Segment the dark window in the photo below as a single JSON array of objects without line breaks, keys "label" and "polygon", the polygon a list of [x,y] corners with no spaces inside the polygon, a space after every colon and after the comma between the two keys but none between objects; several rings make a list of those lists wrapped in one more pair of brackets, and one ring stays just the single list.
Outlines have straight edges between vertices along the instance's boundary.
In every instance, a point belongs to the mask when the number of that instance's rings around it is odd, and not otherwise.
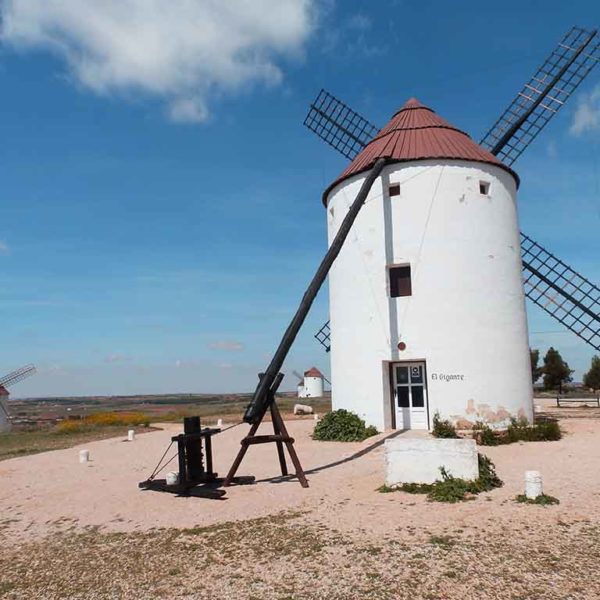
[{"label": "dark window", "polygon": [[408,384],[409,380],[408,371],[408,367],[404,366],[398,366],[400,367],[396,367],[396,376],[397,384]]},{"label": "dark window", "polygon": [[485,181],[480,181],[479,184],[479,188],[480,194],[484,195],[488,195],[490,186],[490,183]]},{"label": "dark window", "polygon": [[410,266],[401,266],[397,267],[389,267],[390,289],[390,297],[412,296],[411,279],[411,271]]},{"label": "dark window", "polygon": [[408,386],[399,386],[395,389],[397,389],[397,404],[399,408],[407,408],[410,406],[409,399],[409,390]]},{"label": "dark window", "polygon": [[389,196],[395,196],[400,195],[400,186],[399,182],[394,184],[390,184],[389,189]]},{"label": "dark window", "polygon": [[418,407],[416,408],[424,407],[424,394],[422,386],[411,386],[412,402],[412,407]]}]

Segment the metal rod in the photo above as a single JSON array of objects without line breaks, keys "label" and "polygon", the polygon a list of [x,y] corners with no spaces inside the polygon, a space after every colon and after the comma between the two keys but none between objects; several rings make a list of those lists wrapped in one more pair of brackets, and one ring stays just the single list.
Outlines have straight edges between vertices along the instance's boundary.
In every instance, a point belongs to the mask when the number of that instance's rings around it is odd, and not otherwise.
[{"label": "metal rod", "polygon": [[387,159],[383,157],[377,159],[363,183],[357,196],[345,217],[332,243],[320,264],[301,301],[299,306],[282,339],[264,375],[260,380],[251,402],[248,406],[244,415],[244,422],[253,423],[259,418],[264,410],[268,392],[277,376],[304,321],[318,292],[326,278],[333,263],[339,254],[354,222],[367,197],[372,186],[386,163]]}]

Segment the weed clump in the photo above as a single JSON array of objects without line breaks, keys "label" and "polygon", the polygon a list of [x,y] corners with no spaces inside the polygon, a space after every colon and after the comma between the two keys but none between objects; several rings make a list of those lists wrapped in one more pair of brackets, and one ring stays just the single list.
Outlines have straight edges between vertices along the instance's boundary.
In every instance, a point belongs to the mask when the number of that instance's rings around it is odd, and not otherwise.
[{"label": "weed clump", "polygon": [[441,419],[439,412],[436,412],[433,417],[433,422],[432,435],[437,438],[458,438],[457,432],[455,426],[447,419]]},{"label": "weed clump", "polygon": [[481,422],[477,422],[473,428],[474,436],[478,444],[485,446],[494,446],[500,444],[500,437],[492,430],[490,426],[486,424]]},{"label": "weed clump", "polygon": [[553,441],[560,440],[562,436],[559,424],[554,420],[546,420],[530,425],[526,419],[522,418],[518,420],[513,418],[507,430],[507,435],[508,443],[519,441]]},{"label": "weed clump", "polygon": [[506,432],[496,432],[490,428],[487,424],[477,423],[474,428],[475,438],[480,445],[489,446],[493,446],[503,444],[508,444],[520,441],[553,441],[560,440],[562,436],[559,424],[556,420],[546,420],[530,425],[526,418],[517,419],[512,418]]},{"label": "weed clump", "polygon": [[534,499],[528,498],[525,494],[521,494],[515,497],[515,501],[519,503],[531,504],[542,505],[542,506],[555,505],[561,503],[558,499],[552,496],[544,494],[539,495]]},{"label": "weed clump", "polygon": [[340,409],[327,413],[317,424],[312,434],[313,439],[321,441],[341,441],[345,442],[356,441],[362,441],[378,433],[377,429],[373,426],[366,426],[365,422],[356,414],[344,409]]},{"label": "weed clump", "polygon": [[492,461],[482,454],[478,454],[479,476],[475,481],[469,481],[454,477],[447,472],[445,468],[440,468],[441,478],[432,484],[426,484],[406,483],[393,487],[385,485],[379,488],[379,492],[386,493],[396,491],[402,491],[413,494],[426,494],[429,501],[453,503],[472,499],[476,494],[487,491],[500,487],[504,484],[497,475]]}]

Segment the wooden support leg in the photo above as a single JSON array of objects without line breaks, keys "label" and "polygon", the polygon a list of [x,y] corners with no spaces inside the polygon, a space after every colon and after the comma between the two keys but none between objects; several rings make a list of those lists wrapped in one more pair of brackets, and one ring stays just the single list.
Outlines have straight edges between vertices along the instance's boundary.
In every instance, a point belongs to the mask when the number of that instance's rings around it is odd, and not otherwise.
[{"label": "wooden support leg", "polygon": [[[274,381],[269,393],[269,401],[267,405],[270,410],[273,425],[274,435],[255,435],[266,413],[266,406],[257,420],[252,426],[246,436],[241,442],[241,447],[223,483],[224,488],[232,484],[238,469],[250,445],[271,442],[276,442],[278,456],[282,474],[282,476],[288,476],[288,471],[283,444],[285,444],[295,469],[295,473],[302,487],[307,488],[308,482],[293,445],[294,441],[289,435],[275,401],[275,393],[284,375],[280,373]],[[262,372],[258,377],[262,380]]]},{"label": "wooden support leg", "polygon": [[248,447],[248,439],[254,436],[260,424],[260,420],[257,423],[253,424],[249,432],[245,438],[241,442],[241,447],[225,479],[223,483],[223,487],[228,487],[231,483],[247,451]]},{"label": "wooden support leg", "polygon": [[[296,474],[302,487],[305,488],[309,487],[306,477],[292,442],[286,442],[285,443],[289,454],[295,469]],[[283,437],[289,439],[289,435],[287,429],[276,404],[274,402],[272,408],[272,416],[277,422],[277,426],[280,432]]]},{"label": "wooden support leg", "polygon": [[[288,471],[284,452],[283,443],[281,440],[277,440],[276,443],[279,460],[282,476],[288,476]],[[270,408],[273,428],[275,435],[279,436],[283,433],[280,429],[279,423],[275,415],[275,411],[274,406],[277,406],[272,402]]]}]

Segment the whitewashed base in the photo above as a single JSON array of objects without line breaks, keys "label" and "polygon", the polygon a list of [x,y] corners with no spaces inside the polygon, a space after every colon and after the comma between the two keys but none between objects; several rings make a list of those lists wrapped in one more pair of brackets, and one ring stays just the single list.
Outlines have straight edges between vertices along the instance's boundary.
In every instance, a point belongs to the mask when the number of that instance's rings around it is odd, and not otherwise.
[{"label": "whitewashed base", "polygon": [[479,477],[477,445],[473,439],[390,439],[385,441],[385,464],[386,474],[385,483],[389,486],[401,483],[432,483],[436,480],[441,478],[440,467],[444,467],[448,473],[455,477],[473,481]]}]

